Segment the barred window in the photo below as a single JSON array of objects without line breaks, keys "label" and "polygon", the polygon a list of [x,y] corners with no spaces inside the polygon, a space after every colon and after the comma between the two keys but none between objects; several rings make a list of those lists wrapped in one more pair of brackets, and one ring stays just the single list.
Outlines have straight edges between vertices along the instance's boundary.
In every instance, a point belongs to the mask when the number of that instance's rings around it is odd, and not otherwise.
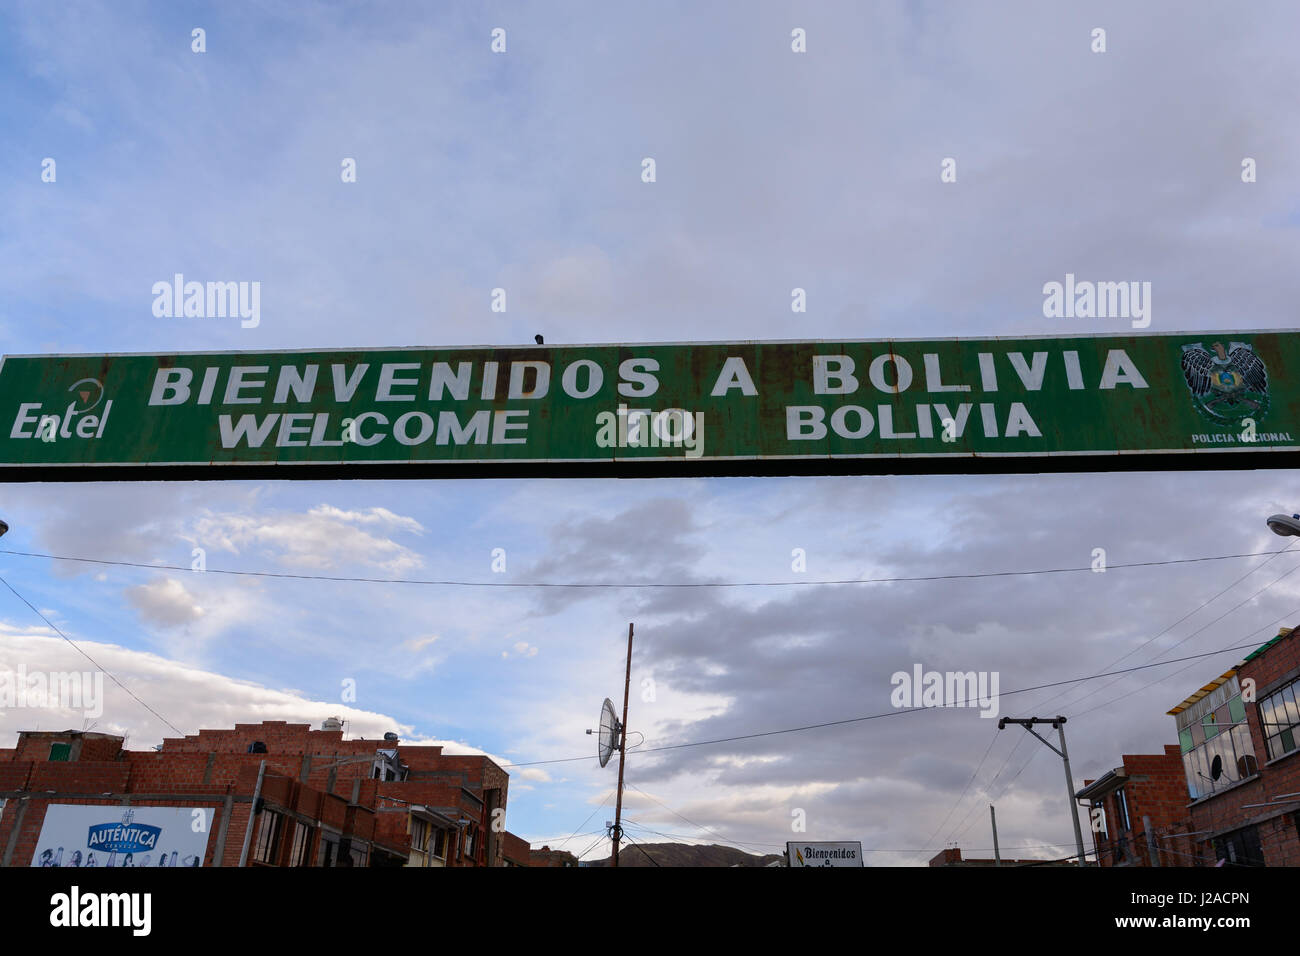
[{"label": "barred window", "polygon": [[1295,751],[1300,739],[1300,709],[1298,705],[1297,690],[1300,686],[1300,682],[1293,682],[1264,698],[1258,703],[1261,726],[1265,738],[1269,758],[1273,759]]},{"label": "barred window", "polygon": [[260,823],[254,855],[254,860],[261,863],[274,865],[280,844],[282,818],[280,814],[270,811],[264,811],[260,816]]},{"label": "barred window", "polygon": [[308,861],[311,842],[311,827],[301,822],[296,822],[289,865],[293,867],[304,867],[309,865]]}]

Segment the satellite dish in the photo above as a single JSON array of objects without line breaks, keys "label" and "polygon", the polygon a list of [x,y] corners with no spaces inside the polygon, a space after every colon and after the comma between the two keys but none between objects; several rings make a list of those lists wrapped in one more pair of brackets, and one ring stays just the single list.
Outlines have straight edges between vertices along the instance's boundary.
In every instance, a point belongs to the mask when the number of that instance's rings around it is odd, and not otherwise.
[{"label": "satellite dish", "polygon": [[1223,774],[1223,761],[1221,755],[1216,755],[1213,759],[1211,765],[1211,780],[1218,781]]},{"label": "satellite dish", "polygon": [[598,755],[601,768],[606,766],[613,752],[621,747],[622,726],[617,718],[612,702],[606,697],[602,706],[599,729],[598,748]]}]

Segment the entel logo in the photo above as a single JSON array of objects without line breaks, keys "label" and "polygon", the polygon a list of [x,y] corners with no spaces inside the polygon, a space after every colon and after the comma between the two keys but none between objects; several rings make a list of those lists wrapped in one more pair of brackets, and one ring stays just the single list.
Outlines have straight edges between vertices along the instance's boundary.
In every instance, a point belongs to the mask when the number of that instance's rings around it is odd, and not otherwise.
[{"label": "entel logo", "polygon": [[[9,437],[16,439],[38,438],[46,442],[74,437],[74,420],[75,418],[75,436],[84,439],[98,439],[103,433],[113,400],[105,400],[103,385],[97,379],[85,378],[74,383],[67,391],[76,393],[76,398],[68,404],[63,414],[38,414],[43,407],[41,402],[20,404]],[[102,400],[105,404],[100,414],[87,414],[99,406]]]}]

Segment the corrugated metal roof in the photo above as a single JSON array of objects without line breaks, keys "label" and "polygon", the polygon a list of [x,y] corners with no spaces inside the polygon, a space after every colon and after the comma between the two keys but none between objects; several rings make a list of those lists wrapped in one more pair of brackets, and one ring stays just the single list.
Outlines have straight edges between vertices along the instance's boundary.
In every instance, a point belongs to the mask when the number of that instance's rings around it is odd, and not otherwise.
[{"label": "corrugated metal roof", "polygon": [[1175,716],[1216,690],[1220,686],[1235,675],[1241,666],[1261,655],[1280,641],[1290,636],[1295,628],[1280,628],[1278,635],[1259,647],[1234,667],[1187,698],[1174,708],[1166,713],[1171,716]]},{"label": "corrugated metal roof", "polygon": [[1212,693],[1236,674],[1238,668],[1234,667],[1206,685],[1187,698],[1174,708],[1166,713],[1171,716],[1177,715],[1200,700]]},{"label": "corrugated metal roof", "polygon": [[1242,664],[1250,661],[1261,655],[1273,646],[1285,638],[1290,636],[1295,628],[1282,628],[1277,636],[1258,648],[1243,660]]}]

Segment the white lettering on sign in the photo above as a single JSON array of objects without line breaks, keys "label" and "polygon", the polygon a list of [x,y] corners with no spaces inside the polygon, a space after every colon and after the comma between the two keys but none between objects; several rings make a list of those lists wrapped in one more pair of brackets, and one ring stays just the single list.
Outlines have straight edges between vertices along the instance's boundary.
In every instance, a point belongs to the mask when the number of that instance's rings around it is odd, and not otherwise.
[{"label": "white lettering on sign", "polygon": [[[455,411],[445,410],[438,413],[436,421],[432,414],[421,411],[408,412],[397,418],[388,430],[389,418],[378,412],[368,411],[351,418],[352,443],[369,448],[389,438],[404,446],[418,446],[433,441],[436,445],[461,444],[517,445],[527,443],[529,410],[515,409],[475,412],[462,422]],[[247,414],[238,416],[220,415],[218,421],[223,448],[262,448],[275,433],[275,447],[334,447],[349,443],[338,439],[327,439],[327,435],[344,433],[342,420],[335,425],[329,413],[270,413],[262,416]]]}]

